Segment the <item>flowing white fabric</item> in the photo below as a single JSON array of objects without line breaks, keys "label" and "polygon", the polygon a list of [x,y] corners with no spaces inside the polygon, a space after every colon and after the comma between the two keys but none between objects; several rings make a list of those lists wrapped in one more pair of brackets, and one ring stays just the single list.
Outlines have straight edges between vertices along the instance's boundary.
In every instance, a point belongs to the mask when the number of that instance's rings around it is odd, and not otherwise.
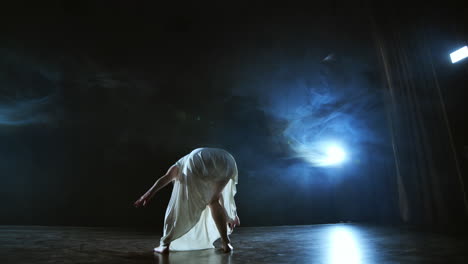
[{"label": "flowing white fabric", "polygon": [[[220,236],[213,219],[208,205],[212,198],[216,195],[215,190],[217,185],[227,182],[221,193],[224,207],[229,218],[233,220],[236,215],[236,206],[234,198],[236,191],[236,185],[238,181],[238,173],[236,163],[232,155],[225,150],[214,148],[198,148],[182,158],[173,165],[179,167],[179,176],[177,181],[175,179],[171,198],[166,211],[164,227],[164,233],[161,239],[161,245],[166,245],[170,243],[170,250],[178,251],[214,248],[213,244]],[[229,234],[233,231],[227,227]]]}]

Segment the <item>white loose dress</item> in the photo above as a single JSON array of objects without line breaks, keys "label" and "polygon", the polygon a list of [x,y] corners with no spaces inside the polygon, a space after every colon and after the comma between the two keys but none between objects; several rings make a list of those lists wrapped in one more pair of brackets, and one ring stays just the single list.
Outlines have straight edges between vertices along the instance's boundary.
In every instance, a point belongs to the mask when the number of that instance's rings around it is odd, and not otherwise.
[{"label": "white loose dress", "polygon": [[[220,236],[208,205],[215,194],[215,187],[220,183],[227,182],[221,193],[224,207],[229,218],[234,219],[236,215],[236,206],[234,198],[236,191],[236,185],[238,181],[238,173],[236,163],[232,155],[225,150],[214,148],[198,148],[182,158],[173,165],[179,167],[179,178],[175,180],[172,193],[165,216],[164,232],[160,242],[162,246],[170,243],[169,249],[175,251],[194,250],[214,248],[213,244]],[[233,231],[227,227],[229,234]]]}]

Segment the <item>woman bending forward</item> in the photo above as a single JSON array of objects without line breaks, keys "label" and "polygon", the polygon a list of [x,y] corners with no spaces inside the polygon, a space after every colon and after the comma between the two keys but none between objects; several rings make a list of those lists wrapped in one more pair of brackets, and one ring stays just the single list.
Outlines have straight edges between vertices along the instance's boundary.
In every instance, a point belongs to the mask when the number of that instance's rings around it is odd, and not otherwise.
[{"label": "woman bending forward", "polygon": [[234,197],[236,193],[236,185],[238,181],[238,173],[235,158],[225,150],[214,148],[198,148],[180,159],[171,167],[165,175],[158,179],[154,185],[139,199],[135,203],[136,207],[145,206],[158,191],[170,182],[174,183],[172,194],[165,215],[163,235],[160,241],[160,245],[154,251],[160,253],[166,253],[170,250],[193,250],[214,248],[213,242],[221,237],[224,252],[230,252],[232,248],[228,235],[232,233],[234,227],[240,224],[237,214]]}]

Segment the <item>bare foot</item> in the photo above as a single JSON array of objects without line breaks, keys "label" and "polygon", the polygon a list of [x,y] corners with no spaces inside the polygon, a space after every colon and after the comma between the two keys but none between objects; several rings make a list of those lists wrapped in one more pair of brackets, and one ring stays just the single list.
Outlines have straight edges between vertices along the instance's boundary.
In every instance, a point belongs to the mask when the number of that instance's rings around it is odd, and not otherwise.
[{"label": "bare foot", "polygon": [[161,254],[164,254],[169,253],[169,246],[160,246],[155,248],[154,247],[154,252]]},{"label": "bare foot", "polygon": [[229,243],[225,243],[227,244],[223,244],[223,251],[226,253],[231,252],[233,249],[232,245]]}]

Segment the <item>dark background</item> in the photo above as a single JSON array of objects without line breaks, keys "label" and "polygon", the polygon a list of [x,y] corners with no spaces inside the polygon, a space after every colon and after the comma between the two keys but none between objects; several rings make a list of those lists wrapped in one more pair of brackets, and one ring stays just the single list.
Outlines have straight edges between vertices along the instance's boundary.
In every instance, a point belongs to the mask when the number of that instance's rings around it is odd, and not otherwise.
[{"label": "dark background", "polygon": [[[281,7],[186,4],[162,6],[116,1],[112,3],[70,3],[57,1],[50,4],[5,6],[2,10],[0,46],[0,224],[18,225],[141,226],[161,228],[170,188],[159,193],[149,208],[135,209],[132,205],[173,163],[196,147],[221,147],[234,154],[239,168],[239,184],[236,199],[242,224],[249,226],[305,224],[353,221],[393,224],[402,222],[425,223],[431,216],[426,209],[415,213],[417,221],[408,221],[402,216],[394,148],[395,144],[399,145],[401,177],[405,180],[407,200],[411,202],[437,192],[434,188],[420,189],[416,171],[427,174],[422,167],[410,160],[419,153],[425,164],[438,164],[434,170],[440,178],[451,180],[438,185],[442,192],[451,193],[440,203],[449,213],[439,224],[464,219],[463,184],[467,178],[466,62],[451,64],[447,54],[466,44],[466,22],[459,8],[425,9],[348,6],[341,5]],[[344,165],[333,167],[313,167],[295,152],[294,145],[322,138],[339,138],[346,146],[349,157]],[[397,87],[425,87],[424,83],[436,84],[431,93],[423,90],[402,90],[401,96],[412,100],[389,103],[392,84],[388,81],[382,49],[383,45],[393,63],[391,67],[400,81]],[[419,132],[427,135],[419,147],[411,145]],[[392,128],[399,127],[390,120],[401,120],[401,130],[392,137]],[[389,115],[391,105],[402,110]],[[419,54],[420,50],[432,55],[431,60]],[[427,160],[427,152],[440,154]],[[414,110],[414,119],[404,120]]]}]

